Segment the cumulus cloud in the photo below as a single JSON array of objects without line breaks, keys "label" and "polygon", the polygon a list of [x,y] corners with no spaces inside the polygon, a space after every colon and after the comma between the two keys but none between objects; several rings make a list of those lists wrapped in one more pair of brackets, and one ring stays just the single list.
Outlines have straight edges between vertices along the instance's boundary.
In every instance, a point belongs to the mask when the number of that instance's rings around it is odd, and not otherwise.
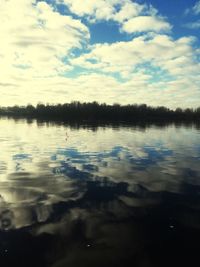
[{"label": "cumulus cloud", "polygon": [[130,19],[137,16],[143,12],[145,8],[144,5],[141,5],[137,3],[128,1],[122,5],[120,10],[113,16],[113,19],[121,23]]},{"label": "cumulus cloud", "polygon": [[76,48],[80,48],[89,38],[89,32],[86,26],[82,24],[79,20],[76,20],[69,16],[63,16],[57,12],[49,5],[45,2],[37,2],[33,0],[19,0],[16,6],[16,0],[1,0],[0,17],[1,26],[0,31],[1,40],[0,45],[0,59],[1,73],[5,80],[15,76],[19,79],[24,77],[28,78],[50,76],[68,70],[70,67],[63,63],[62,58],[70,53],[71,49]]},{"label": "cumulus cloud", "polygon": [[157,10],[150,5],[136,3],[129,0],[97,0],[95,1],[87,0],[83,2],[82,0],[59,0],[59,2],[62,2],[67,5],[71,12],[79,16],[86,16],[91,22],[95,22],[99,20],[111,20],[120,23],[122,30],[128,33],[139,32],[153,31],[154,32],[168,31],[171,29],[171,25],[163,18],[159,16]]},{"label": "cumulus cloud", "polygon": [[198,106],[197,100],[200,96],[199,87],[199,79],[200,65],[197,60],[197,56],[194,51],[193,46],[195,39],[194,37],[183,37],[178,39],[174,39],[168,35],[154,34],[148,34],[134,38],[130,41],[124,42],[118,42],[110,44],[99,44],[93,45],[90,52],[72,60],[72,65],[81,66],[91,71],[98,70],[106,74],[112,74],[117,73],[125,80],[122,85],[124,90],[114,94],[116,99],[120,99],[120,102],[127,103],[127,101],[140,103],[147,102],[153,105],[161,103],[170,107],[193,105]]},{"label": "cumulus cloud", "polygon": [[[185,75],[188,71],[190,67],[194,66],[193,50],[192,45],[194,41],[194,37],[184,37],[177,40],[174,40],[167,35],[154,34],[150,36],[148,34],[131,39],[131,41],[123,42],[118,42],[111,44],[100,44],[94,45],[89,53],[81,55],[80,57],[71,60],[73,65],[78,65],[90,69],[98,69],[103,70],[106,72],[119,72],[123,77],[123,73],[129,75],[135,72],[137,67],[141,69],[143,64],[150,62],[152,66],[162,68],[172,75],[182,74]],[[193,68],[189,71],[192,72]]]},{"label": "cumulus cloud", "polygon": [[99,0],[95,1],[87,0],[84,1],[80,0],[64,0],[58,2],[64,2],[69,8],[71,12],[76,14],[80,16],[82,16],[86,15],[92,18],[99,19],[110,19],[115,11],[115,6],[120,4],[120,1],[118,0],[107,0],[109,1],[103,0]]},{"label": "cumulus cloud", "polygon": [[[164,17],[162,17],[156,9],[149,5],[133,2],[129,0],[85,0],[83,5],[83,0],[53,0],[54,7],[45,1],[27,0],[19,0],[16,6],[16,0],[2,0],[0,4],[0,21],[1,25],[0,32],[1,39],[0,46],[0,65],[1,71],[0,94],[0,105],[4,106],[8,105],[44,102],[57,103],[69,102],[73,100],[86,101],[95,101],[111,103],[118,102],[125,104],[130,103],[146,103],[152,105],[162,104],[170,107],[183,106],[197,106],[200,98],[199,88],[200,80],[199,76],[200,70],[197,52],[193,47],[195,39],[191,37],[184,37],[177,39],[171,37],[171,26]],[[114,21],[119,28],[119,38],[122,31],[130,34],[128,40],[109,43],[98,43],[91,45],[89,28],[91,24],[101,20],[108,21]],[[70,10],[59,13],[59,7],[56,3],[62,3]],[[87,20],[87,26],[82,22]],[[78,54],[74,51],[78,48]]]},{"label": "cumulus cloud", "polygon": [[140,16],[133,18],[124,23],[122,27],[122,30],[128,33],[139,32],[144,32],[151,31],[156,32],[169,31],[171,28],[170,24],[163,19],[161,18],[150,16]]}]

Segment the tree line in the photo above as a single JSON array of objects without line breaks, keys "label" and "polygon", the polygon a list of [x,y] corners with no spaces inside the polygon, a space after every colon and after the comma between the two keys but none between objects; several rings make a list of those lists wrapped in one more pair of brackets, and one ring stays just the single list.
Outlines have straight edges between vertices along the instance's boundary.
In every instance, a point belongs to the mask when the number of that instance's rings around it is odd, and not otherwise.
[{"label": "tree line", "polygon": [[35,106],[29,104],[26,106],[20,106],[16,105],[11,107],[0,107],[0,115],[3,116],[19,117],[38,118],[42,118],[52,120],[54,119],[68,121],[108,121],[112,122],[123,121],[127,122],[164,120],[167,121],[193,121],[200,120],[200,107],[195,109],[189,108],[184,109],[178,108],[174,110],[161,106],[156,107],[148,106],[145,104],[132,104],[124,105],[116,104],[110,105],[105,103],[101,104],[96,102],[88,103],[81,103],[77,101],[74,101],[70,103],[52,105],[54,104],[44,104],[40,103]]}]

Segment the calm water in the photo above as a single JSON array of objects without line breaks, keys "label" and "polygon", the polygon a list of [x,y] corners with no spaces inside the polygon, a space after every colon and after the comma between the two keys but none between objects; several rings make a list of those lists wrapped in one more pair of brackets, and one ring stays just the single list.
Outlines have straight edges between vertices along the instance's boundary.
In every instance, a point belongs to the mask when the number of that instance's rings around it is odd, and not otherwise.
[{"label": "calm water", "polygon": [[200,130],[194,126],[177,126],[159,127],[153,126],[145,128],[136,127],[101,127],[97,129],[85,127],[75,128],[62,125],[39,123],[35,121],[30,122],[1,118],[0,124],[0,266],[71,267],[104,267],[133,266],[137,267],[176,266],[198,266],[200,242]]}]

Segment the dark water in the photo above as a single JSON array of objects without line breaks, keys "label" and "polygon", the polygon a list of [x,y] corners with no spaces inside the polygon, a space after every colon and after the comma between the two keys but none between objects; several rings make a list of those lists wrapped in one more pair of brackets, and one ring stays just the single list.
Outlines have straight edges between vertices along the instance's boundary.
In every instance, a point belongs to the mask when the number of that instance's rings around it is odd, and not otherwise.
[{"label": "dark water", "polygon": [[198,266],[200,246],[200,130],[194,126],[177,126],[160,127],[152,126],[145,129],[138,127],[100,127],[96,130],[85,127],[77,129],[62,125],[55,125],[31,122],[0,119],[0,266],[17,266],[86,267],[115,267],[122,266],[151,267],[162,266]]}]

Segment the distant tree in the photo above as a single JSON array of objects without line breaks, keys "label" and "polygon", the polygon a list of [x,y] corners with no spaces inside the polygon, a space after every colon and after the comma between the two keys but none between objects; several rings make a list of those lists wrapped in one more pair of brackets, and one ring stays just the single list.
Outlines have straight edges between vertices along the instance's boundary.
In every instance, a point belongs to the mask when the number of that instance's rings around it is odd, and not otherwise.
[{"label": "distant tree", "polygon": [[180,108],[174,109],[176,110],[171,110],[163,106],[156,107],[148,106],[145,104],[135,104],[121,105],[117,103],[110,105],[104,103],[100,105],[97,101],[86,103],[81,103],[78,101],[74,101],[70,103],[52,105],[48,104],[38,103],[35,108],[33,105],[29,104],[25,107],[16,105],[12,107],[0,108],[0,115],[19,116],[27,116],[52,119],[67,120],[73,121],[88,120],[97,121],[101,120],[110,121],[124,121],[130,122],[137,121],[166,120],[164,121],[200,120],[200,107],[195,109],[189,108],[184,110]]}]

